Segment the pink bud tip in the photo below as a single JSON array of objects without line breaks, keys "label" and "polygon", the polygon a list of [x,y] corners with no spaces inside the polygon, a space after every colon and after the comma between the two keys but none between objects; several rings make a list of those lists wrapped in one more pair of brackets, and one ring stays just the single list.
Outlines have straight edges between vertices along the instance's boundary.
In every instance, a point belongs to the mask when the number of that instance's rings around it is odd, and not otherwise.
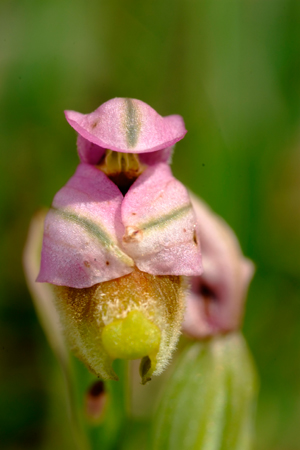
[{"label": "pink bud tip", "polygon": [[65,115],[68,122],[78,133],[81,137],[78,143],[78,150],[81,161],[92,164],[96,164],[103,153],[103,148],[125,153],[147,153],[165,149],[173,145],[184,137],[187,132],[182,117],[178,115],[172,115],[164,117],[160,116],[155,110],[140,100],[124,98],[115,98],[103,104],[93,112],[89,114],[83,114],[73,111],[65,111]]}]

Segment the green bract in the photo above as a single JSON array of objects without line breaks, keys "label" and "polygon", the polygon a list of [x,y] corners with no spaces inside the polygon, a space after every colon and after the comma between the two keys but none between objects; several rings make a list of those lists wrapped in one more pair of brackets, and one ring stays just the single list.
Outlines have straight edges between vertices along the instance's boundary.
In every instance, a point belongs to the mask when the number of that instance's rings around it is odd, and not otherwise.
[{"label": "green bract", "polygon": [[169,381],[160,404],[156,418],[153,433],[153,449],[158,450],[248,450],[252,449],[254,426],[253,422],[256,401],[257,379],[251,356],[244,340],[241,334],[229,334],[229,335],[217,337],[205,342],[192,344],[185,349]]}]

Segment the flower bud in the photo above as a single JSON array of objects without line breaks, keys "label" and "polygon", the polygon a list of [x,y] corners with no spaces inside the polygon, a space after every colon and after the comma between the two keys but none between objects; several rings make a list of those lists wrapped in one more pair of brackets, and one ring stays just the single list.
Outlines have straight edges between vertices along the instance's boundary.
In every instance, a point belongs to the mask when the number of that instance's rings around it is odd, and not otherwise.
[{"label": "flower bud", "polygon": [[152,429],[152,447],[156,450],[201,450],[205,449],[218,450],[249,450],[253,449],[254,433],[254,415],[257,398],[258,382],[257,375],[253,360],[243,336],[238,333],[232,333],[226,336],[218,336],[204,342],[195,342],[185,347],[181,354],[162,394]]},{"label": "flower bud", "polygon": [[184,312],[184,292],[185,284],[182,276],[156,276],[139,271],[137,268],[128,275],[112,280],[97,284],[89,288],[79,289],[61,286],[52,286],[57,298],[56,303],[65,335],[77,357],[82,360],[93,373],[103,379],[117,379],[112,367],[113,360],[118,358],[127,359],[141,359],[140,372],[143,383],[147,382],[152,376],[160,374],[168,362],[177,342],[179,335]]},{"label": "flower bud", "polygon": [[216,334],[239,329],[243,316],[245,299],[248,287],[254,272],[254,263],[243,256],[239,243],[233,231],[223,219],[212,212],[206,204],[191,194],[192,202],[198,223],[203,265],[203,275],[190,278],[190,291],[187,297],[187,306],[183,330],[187,334],[194,338],[199,339]]}]

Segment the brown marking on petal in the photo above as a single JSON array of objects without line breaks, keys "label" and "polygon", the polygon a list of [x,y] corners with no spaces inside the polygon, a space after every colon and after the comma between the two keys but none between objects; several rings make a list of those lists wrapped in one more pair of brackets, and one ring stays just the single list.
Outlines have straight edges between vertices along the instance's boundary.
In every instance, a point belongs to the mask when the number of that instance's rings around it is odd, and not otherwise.
[{"label": "brown marking on petal", "polygon": [[123,242],[127,243],[134,242],[138,242],[142,240],[143,236],[143,231],[140,229],[134,227],[128,226],[130,227],[126,227],[126,233],[123,237]]},{"label": "brown marking on petal", "polygon": [[193,241],[197,246],[198,244],[198,242],[196,230],[194,230],[193,237]]},{"label": "brown marking on petal", "polygon": [[90,263],[88,261],[84,261],[84,263],[85,267],[90,268]]},{"label": "brown marking on petal", "polygon": [[106,261],[106,265],[108,266],[110,264],[109,261]]},{"label": "brown marking on petal", "polygon": [[136,215],[136,213],[134,212],[132,212],[132,215]]},{"label": "brown marking on petal", "polygon": [[99,120],[95,120],[91,125],[91,129],[95,129],[99,123]]},{"label": "brown marking on petal", "polygon": [[187,231],[184,227],[183,231],[186,232]]}]

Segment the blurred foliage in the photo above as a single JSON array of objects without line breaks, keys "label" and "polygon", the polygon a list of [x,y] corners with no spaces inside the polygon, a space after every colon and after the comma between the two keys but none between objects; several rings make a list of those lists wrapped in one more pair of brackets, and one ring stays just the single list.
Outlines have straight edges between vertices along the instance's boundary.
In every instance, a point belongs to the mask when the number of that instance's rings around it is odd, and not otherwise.
[{"label": "blurred foliage", "polygon": [[299,335],[300,290],[300,2],[296,0],[154,0],[150,2],[107,0],[0,0],[0,110],[1,185],[0,196],[1,219],[0,388],[0,441],[5,450],[72,448],[61,374],[38,323],[24,280],[21,268],[21,254],[30,217],[38,207],[50,204],[54,194],[74,172],[77,162],[74,132],[64,120],[63,109],[73,109],[87,114],[108,99],[118,96],[138,98],[148,103],[163,115],[176,113],[183,114],[189,134],[177,145],[173,167],[175,175],[206,200],[236,231],[246,255],[255,261],[258,270],[249,294],[244,331],[258,365],[261,381],[257,426],[257,450],[299,450],[300,382]]},{"label": "blurred foliage", "polygon": [[253,449],[254,416],[256,407],[257,378],[252,359],[242,336],[238,333],[231,333],[226,336],[219,336],[207,341],[193,343],[184,349],[163,393],[156,415],[153,428],[153,450],[198,450],[202,449],[219,450],[248,450]]}]

